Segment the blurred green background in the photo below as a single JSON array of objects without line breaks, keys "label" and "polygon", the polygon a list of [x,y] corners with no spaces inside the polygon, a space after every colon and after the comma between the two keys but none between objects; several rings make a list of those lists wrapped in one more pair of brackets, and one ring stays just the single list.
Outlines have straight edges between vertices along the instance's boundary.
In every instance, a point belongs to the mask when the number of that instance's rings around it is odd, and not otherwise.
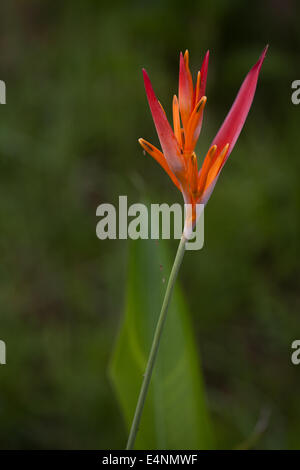
[{"label": "blurred green background", "polygon": [[[128,241],[101,241],[96,238],[96,207],[103,202],[117,203],[119,194],[128,194],[129,204],[147,199],[157,202],[181,202],[181,195],[153,159],[144,156],[136,140],[141,136],[153,143],[157,141],[142,82],[141,68],[146,66],[160,100],[170,116],[172,95],[177,92],[179,50],[189,49],[194,77],[208,47],[211,51],[207,90],[208,100],[198,154],[205,152],[231,105],[242,80],[267,42],[271,45],[262,70],[254,103],[240,138],[220,178],[205,213],[205,247],[199,252],[187,252],[179,278],[189,307],[201,358],[218,447],[233,448],[250,435],[263,409],[271,413],[267,430],[255,447],[267,449],[300,448],[300,366],[291,365],[291,342],[300,337],[299,250],[300,169],[299,148],[299,108],[291,103],[291,82],[299,77],[299,2],[272,0],[262,2],[218,1],[178,2],[166,1],[104,2],[83,0],[62,2],[26,0],[0,3],[0,79],[7,83],[7,104],[0,107],[0,208],[1,220],[0,309],[0,338],[7,343],[7,365],[0,367],[0,448],[46,449],[51,448],[124,448],[127,433],[120,410],[107,375],[107,368],[124,308]],[[170,251],[175,254],[176,242],[170,241]]]}]

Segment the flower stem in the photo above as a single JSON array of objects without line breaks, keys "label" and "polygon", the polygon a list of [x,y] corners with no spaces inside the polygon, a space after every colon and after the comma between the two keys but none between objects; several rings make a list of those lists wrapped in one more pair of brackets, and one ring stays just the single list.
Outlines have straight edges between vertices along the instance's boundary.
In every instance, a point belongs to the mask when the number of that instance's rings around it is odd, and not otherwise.
[{"label": "flower stem", "polygon": [[147,394],[159,346],[164,325],[176,278],[184,255],[186,239],[183,234],[181,238],[173,265],[168,282],[163,302],[157,324],[148,360],[145,373],[138,400],[126,448],[126,450],[132,450],[134,446]]}]

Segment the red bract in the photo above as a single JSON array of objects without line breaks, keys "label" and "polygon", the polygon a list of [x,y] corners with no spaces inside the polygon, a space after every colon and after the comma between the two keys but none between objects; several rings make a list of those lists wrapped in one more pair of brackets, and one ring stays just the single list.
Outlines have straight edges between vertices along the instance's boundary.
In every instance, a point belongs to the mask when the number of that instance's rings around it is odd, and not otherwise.
[{"label": "red bract", "polygon": [[166,115],[154,92],[147,72],[143,69],[144,82],[149,105],[161,146],[162,152],[144,139],[138,139],[144,150],[157,160],[167,173],[183,195],[185,203],[194,204],[206,204],[213,190],[219,175],[239,136],[251,106],[255,92],[259,73],[267,51],[268,46],[266,46],[257,62],[248,73],[226,118],[213,141],[199,171],[196,155],[194,149],[200,134],[206,100],[205,92],[209,55],[208,51],[205,56],[194,87],[189,65],[189,52],[185,52],[184,56],[180,52],[179,87],[178,100],[175,94],[173,100],[173,130],[168,121]]}]

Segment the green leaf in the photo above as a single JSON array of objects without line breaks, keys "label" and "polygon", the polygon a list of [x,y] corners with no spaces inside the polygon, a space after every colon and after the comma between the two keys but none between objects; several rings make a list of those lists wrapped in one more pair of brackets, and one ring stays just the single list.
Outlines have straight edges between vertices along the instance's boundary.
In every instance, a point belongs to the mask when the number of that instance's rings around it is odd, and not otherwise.
[{"label": "green leaf", "polygon": [[[194,335],[186,305],[177,280],[164,329],[156,363],[137,437],[135,449],[207,449],[213,447],[211,428],[207,409],[199,360],[199,354],[196,347]],[[133,417],[157,320],[171,267],[165,246],[163,241],[146,240],[130,241],[129,265],[126,309],[110,368],[111,379],[129,430]]]}]

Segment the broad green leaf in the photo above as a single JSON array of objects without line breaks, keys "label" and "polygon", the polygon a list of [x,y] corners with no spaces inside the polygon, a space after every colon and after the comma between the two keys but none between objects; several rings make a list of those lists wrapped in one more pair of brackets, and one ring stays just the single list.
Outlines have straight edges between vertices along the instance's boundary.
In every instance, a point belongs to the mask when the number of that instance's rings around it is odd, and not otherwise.
[{"label": "broad green leaf", "polygon": [[[206,449],[212,447],[212,434],[207,410],[199,359],[199,354],[196,348],[194,334],[185,302],[177,280],[164,329],[161,343],[135,446],[136,449]],[[166,250],[165,241],[139,240],[130,242],[127,296],[125,314],[113,355],[110,370],[111,379],[129,430],[132,420],[145,368],[171,265]]]}]

